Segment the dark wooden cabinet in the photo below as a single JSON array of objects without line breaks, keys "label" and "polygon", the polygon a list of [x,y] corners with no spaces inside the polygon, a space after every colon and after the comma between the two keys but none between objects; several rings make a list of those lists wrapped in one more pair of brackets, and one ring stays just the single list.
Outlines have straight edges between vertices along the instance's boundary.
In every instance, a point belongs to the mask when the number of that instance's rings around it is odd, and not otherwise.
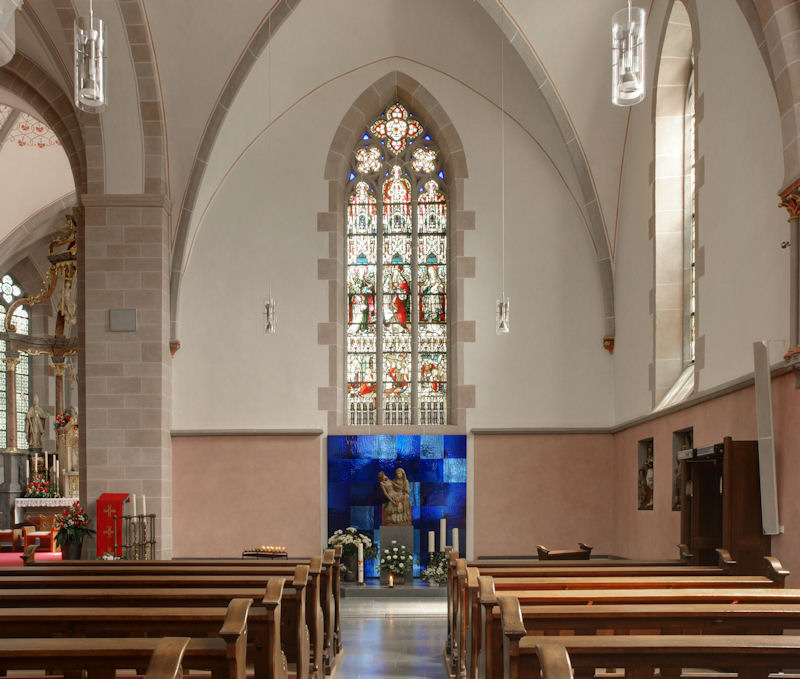
[{"label": "dark wooden cabinet", "polygon": [[682,454],[681,464],[681,542],[687,545],[694,556],[691,563],[699,565],[713,565],[717,563],[716,548],[725,548],[736,562],[735,573],[740,574],[759,574],[763,572],[763,556],[770,555],[770,537],[763,534],[762,529],[757,441],[733,441],[729,436],[721,443]]}]

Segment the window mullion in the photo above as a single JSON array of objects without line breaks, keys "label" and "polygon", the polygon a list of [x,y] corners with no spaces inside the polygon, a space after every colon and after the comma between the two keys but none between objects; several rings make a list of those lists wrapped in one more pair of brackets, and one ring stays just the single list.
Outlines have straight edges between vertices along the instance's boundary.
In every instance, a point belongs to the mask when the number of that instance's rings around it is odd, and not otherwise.
[{"label": "window mullion", "polygon": [[384,312],[383,291],[383,236],[385,225],[385,217],[384,204],[382,192],[378,190],[377,205],[376,254],[376,272],[375,281],[376,303],[376,411],[375,424],[384,424],[384,390],[383,367],[383,339],[384,321],[383,316]]},{"label": "window mullion", "polygon": [[412,213],[412,232],[411,237],[412,247],[411,260],[412,278],[410,294],[410,300],[412,323],[411,352],[411,386],[412,390],[411,405],[411,424],[420,424],[418,416],[418,404],[419,392],[418,388],[419,362],[418,344],[419,322],[419,285],[418,281],[419,275],[418,248],[418,207],[416,193],[412,193],[411,209]]}]

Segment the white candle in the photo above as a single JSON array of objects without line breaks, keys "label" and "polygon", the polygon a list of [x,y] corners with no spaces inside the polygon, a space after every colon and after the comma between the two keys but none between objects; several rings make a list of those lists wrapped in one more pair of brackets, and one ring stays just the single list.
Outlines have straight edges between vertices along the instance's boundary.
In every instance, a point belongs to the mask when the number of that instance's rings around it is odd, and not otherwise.
[{"label": "white candle", "polygon": [[441,517],[440,522],[440,551],[444,552],[446,545],[446,519]]},{"label": "white candle", "polygon": [[26,458],[26,484],[30,484],[30,460]]},{"label": "white candle", "polygon": [[136,496],[134,493],[132,496],[132,516],[134,517],[134,521],[137,515],[137,511]]},{"label": "white candle", "polygon": [[55,483],[56,493],[60,496],[59,490],[60,480],[59,467],[60,467],[58,457],[55,460]]},{"label": "white candle", "polygon": [[388,585],[390,588],[394,587],[394,574],[390,572],[388,581]]},{"label": "white candle", "polygon": [[452,528],[452,547],[454,552],[457,553],[459,552],[459,537],[457,528]]},{"label": "white candle", "polygon": [[357,548],[358,570],[358,583],[363,585],[364,579],[364,560],[363,543],[359,542]]},{"label": "white candle", "polygon": [[38,474],[38,453],[35,453],[34,458],[34,475]]},{"label": "white candle", "polygon": [[435,531],[428,531],[428,552],[432,554],[435,550]]},{"label": "white candle", "polygon": [[143,493],[142,498],[142,514],[146,516],[147,515],[146,504],[146,497]]},{"label": "white candle", "polygon": [[46,450],[44,453],[44,467],[45,473],[47,473],[49,469],[48,462],[48,454]]}]

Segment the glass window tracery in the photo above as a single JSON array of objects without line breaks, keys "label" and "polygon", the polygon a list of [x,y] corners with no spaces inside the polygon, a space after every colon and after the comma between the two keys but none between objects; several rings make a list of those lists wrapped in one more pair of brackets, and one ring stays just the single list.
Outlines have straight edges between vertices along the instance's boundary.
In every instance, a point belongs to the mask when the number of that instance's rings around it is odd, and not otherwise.
[{"label": "glass window tracery", "polygon": [[[17,447],[23,450],[29,448],[25,431],[25,419],[29,406],[29,382],[30,374],[29,355],[24,352],[19,352],[19,360],[15,370],[16,392],[16,409]],[[7,439],[7,374],[4,361],[7,348],[5,340],[0,340],[0,447],[4,448],[8,446]],[[0,328],[4,329],[7,309],[9,305],[24,294],[22,290],[10,275],[6,274],[0,280]],[[23,305],[14,310],[13,320],[18,334],[30,334],[30,319],[29,312]]]},{"label": "glass window tracery", "polygon": [[447,203],[445,189],[434,173],[443,178],[438,149],[419,121],[398,101],[369,126],[353,154],[347,202],[346,270],[348,310],[346,372],[347,385],[346,422],[352,425],[446,424],[448,408],[447,391],[448,361],[447,293],[448,270]]}]

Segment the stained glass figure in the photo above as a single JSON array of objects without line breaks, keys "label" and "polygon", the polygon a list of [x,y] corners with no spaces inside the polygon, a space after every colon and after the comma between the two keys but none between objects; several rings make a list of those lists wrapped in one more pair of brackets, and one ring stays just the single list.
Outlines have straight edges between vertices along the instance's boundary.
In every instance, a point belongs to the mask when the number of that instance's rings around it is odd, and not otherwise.
[{"label": "stained glass figure", "polygon": [[423,128],[417,121],[413,120],[405,107],[401,103],[396,103],[387,109],[384,115],[371,125],[370,132],[379,139],[385,140],[394,154],[400,154],[406,147],[407,143],[421,134]]},{"label": "stained glass figure", "polygon": [[[441,184],[430,176],[439,170],[440,153],[427,133],[422,148],[411,148],[412,141],[425,133],[422,127],[401,103],[395,103],[370,126],[352,155],[347,206],[347,272],[348,303],[346,372],[347,378],[347,424],[447,424],[447,348],[447,200]],[[376,140],[392,151],[388,158],[381,147],[374,146]]]}]

